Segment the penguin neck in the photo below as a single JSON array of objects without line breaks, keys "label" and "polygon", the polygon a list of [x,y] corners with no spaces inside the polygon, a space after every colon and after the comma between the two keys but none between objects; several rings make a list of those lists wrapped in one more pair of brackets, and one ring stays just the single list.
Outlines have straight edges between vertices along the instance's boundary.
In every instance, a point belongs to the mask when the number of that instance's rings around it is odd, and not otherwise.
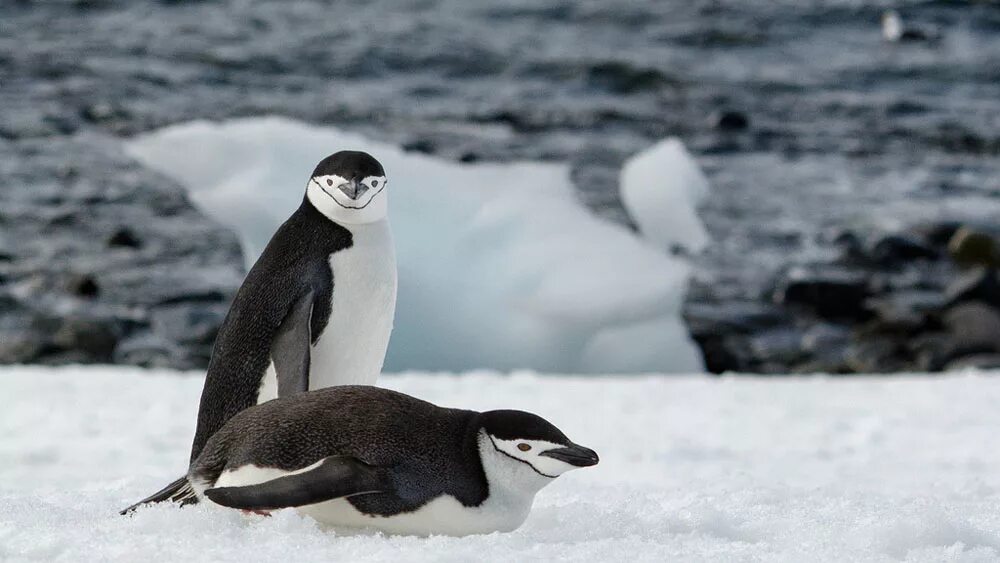
[{"label": "penguin neck", "polygon": [[308,221],[320,224],[331,224],[344,229],[351,233],[356,240],[359,236],[363,238],[368,234],[383,233],[389,230],[389,223],[386,216],[381,219],[376,221],[361,223],[342,222],[332,218],[316,207],[307,195],[304,199],[300,207],[299,211]]},{"label": "penguin neck", "polygon": [[489,490],[489,499],[497,501],[507,505],[525,505],[525,509],[529,509],[537,492],[554,479],[541,475],[526,463],[513,460],[506,454],[498,450],[486,432],[480,428],[476,440],[478,453]]}]

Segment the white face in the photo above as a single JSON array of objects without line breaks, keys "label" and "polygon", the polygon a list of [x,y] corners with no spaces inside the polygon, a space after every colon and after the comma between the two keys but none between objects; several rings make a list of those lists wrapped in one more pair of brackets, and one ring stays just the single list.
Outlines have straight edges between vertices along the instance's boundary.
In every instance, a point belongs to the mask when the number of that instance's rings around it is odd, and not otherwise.
[{"label": "white face", "polygon": [[547,451],[564,449],[564,445],[538,440],[503,440],[490,435],[489,438],[494,448],[516,467],[529,468],[540,476],[550,480],[555,478],[568,471],[579,467],[552,457],[541,455]]},{"label": "white face", "polygon": [[344,224],[359,224],[375,222],[387,218],[387,194],[385,190],[387,181],[385,176],[370,176],[357,181],[348,180],[336,175],[324,175],[311,178],[307,187],[307,196],[312,205],[333,221]]}]

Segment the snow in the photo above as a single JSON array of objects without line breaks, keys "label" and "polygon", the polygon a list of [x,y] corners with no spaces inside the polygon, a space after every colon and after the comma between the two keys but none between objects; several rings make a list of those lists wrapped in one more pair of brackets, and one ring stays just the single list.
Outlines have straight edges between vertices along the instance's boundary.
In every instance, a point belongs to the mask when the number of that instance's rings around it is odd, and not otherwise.
[{"label": "snow", "polygon": [[784,379],[632,376],[628,377],[541,376],[521,371],[509,376],[486,372],[458,375],[410,373],[383,377],[382,384],[445,405],[481,409],[504,407],[537,411],[563,429],[571,439],[595,449],[602,456],[600,465],[568,473],[540,492],[527,522],[515,532],[463,538],[419,538],[321,532],[312,521],[287,510],[266,519],[203,506],[182,509],[160,505],[123,519],[115,511],[182,474],[202,383],[199,375],[115,367],[4,367],[0,375],[0,561],[130,561],[153,558],[164,561],[522,561],[994,561],[1000,558],[1000,449],[994,446],[1000,419],[1000,378],[985,375]]},{"label": "snow", "polygon": [[697,206],[707,197],[709,189],[708,181],[695,160],[679,139],[671,137],[663,140],[626,161],[620,175],[620,192],[623,204],[643,235],[666,251],[681,247],[692,253],[699,253],[709,244],[709,236],[696,211]]},{"label": "snow", "polygon": [[[125,147],[128,154],[185,185],[196,205],[241,233],[250,257],[256,257],[279,224],[300,204],[309,173],[321,158],[343,148],[366,150],[378,158],[388,171],[390,212],[399,263],[399,291],[395,326],[386,363],[388,369],[464,370],[485,367],[505,370],[523,368],[572,373],[687,372],[702,370],[701,359],[679,316],[691,268],[685,261],[662,252],[626,229],[593,216],[576,200],[567,165],[535,162],[461,164],[411,152],[333,128],[313,127],[283,118],[271,117],[212,123],[201,121],[172,126],[131,140]],[[658,166],[646,157],[644,171]],[[678,228],[701,227],[689,221]]]}]

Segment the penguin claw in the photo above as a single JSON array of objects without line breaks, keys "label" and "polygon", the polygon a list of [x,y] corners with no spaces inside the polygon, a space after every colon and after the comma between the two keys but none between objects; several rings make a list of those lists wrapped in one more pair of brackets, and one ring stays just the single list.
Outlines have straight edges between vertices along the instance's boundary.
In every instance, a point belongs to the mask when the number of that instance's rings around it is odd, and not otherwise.
[{"label": "penguin claw", "polygon": [[259,515],[269,517],[271,512],[263,510],[241,509],[241,512],[248,515]]}]

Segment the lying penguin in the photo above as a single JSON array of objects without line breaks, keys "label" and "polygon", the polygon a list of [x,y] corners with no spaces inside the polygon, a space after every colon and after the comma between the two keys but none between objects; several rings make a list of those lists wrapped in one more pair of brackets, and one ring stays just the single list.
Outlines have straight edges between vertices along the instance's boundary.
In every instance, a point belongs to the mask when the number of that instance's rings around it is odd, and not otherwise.
[{"label": "lying penguin", "polygon": [[369,386],[343,386],[312,391],[266,402],[238,413],[213,435],[190,467],[187,477],[198,497],[226,507],[261,513],[292,506],[327,526],[378,529],[388,533],[419,535],[442,534],[456,536],[514,530],[525,521],[537,492],[567,470],[598,464],[597,453],[570,441],[559,429],[535,414],[512,410],[480,412],[439,407],[398,392]]}]

